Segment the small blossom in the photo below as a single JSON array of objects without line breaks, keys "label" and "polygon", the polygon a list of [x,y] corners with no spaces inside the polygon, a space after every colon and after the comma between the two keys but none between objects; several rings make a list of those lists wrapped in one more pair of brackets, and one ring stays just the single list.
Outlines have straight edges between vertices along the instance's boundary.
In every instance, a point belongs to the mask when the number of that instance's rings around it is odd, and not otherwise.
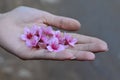
[{"label": "small blossom", "polygon": [[38,37],[39,37],[39,40],[41,38],[42,34],[42,29],[39,27],[35,25],[31,28],[31,33],[32,33]]},{"label": "small blossom", "polygon": [[43,35],[49,36],[53,36],[54,32],[51,26],[47,26],[49,27],[41,27],[42,31],[43,31]]},{"label": "small blossom", "polygon": [[54,35],[57,39],[58,37],[59,43],[60,44],[64,44],[65,41],[64,40],[63,36],[62,36],[60,31],[58,30],[59,31],[55,31]]},{"label": "small blossom", "polygon": [[32,39],[34,35],[35,34],[31,32],[29,28],[26,27],[24,30],[24,34],[21,35],[21,39],[25,41],[28,40]]},{"label": "small blossom", "polygon": [[65,49],[65,46],[60,44],[59,43],[59,42],[57,38],[53,38],[50,43],[47,47],[48,50],[50,51],[57,52],[61,51]]},{"label": "small blossom", "polygon": [[78,40],[74,38],[69,35],[68,36],[65,32],[65,45],[67,45],[74,46],[77,41]]},{"label": "small blossom", "polygon": [[39,40],[40,39],[36,36],[35,36],[30,40],[26,40],[26,45],[29,47],[36,47]]},{"label": "small blossom", "polygon": [[49,26],[50,27],[41,27],[43,33],[41,37],[41,39],[44,43],[48,44],[52,38],[54,34],[54,33],[53,29]]}]

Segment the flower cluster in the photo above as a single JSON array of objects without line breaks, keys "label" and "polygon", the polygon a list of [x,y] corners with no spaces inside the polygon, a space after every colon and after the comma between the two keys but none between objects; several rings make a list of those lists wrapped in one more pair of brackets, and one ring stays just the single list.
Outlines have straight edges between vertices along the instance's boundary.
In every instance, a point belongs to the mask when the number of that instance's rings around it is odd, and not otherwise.
[{"label": "flower cluster", "polygon": [[42,26],[38,26],[34,25],[34,26],[30,28],[26,27],[24,29],[24,34],[21,35],[21,38],[24,42],[25,40],[26,46],[27,46],[31,48],[43,48],[48,50],[49,51],[58,52],[63,50],[69,46],[74,46],[77,41],[78,40],[72,37],[66,33],[62,34],[61,33],[60,31],[54,31],[51,26],[46,26],[48,27]]}]

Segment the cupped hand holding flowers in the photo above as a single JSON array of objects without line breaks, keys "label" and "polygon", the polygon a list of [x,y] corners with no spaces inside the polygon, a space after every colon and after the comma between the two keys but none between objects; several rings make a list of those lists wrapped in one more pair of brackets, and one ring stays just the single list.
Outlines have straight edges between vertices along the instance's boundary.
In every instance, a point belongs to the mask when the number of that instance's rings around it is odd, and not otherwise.
[{"label": "cupped hand holding flowers", "polygon": [[[80,24],[77,20],[70,18],[63,17],[54,15],[50,13],[36,9],[22,6],[23,7],[19,7],[11,11],[0,15],[0,43],[1,47],[5,49],[11,53],[22,59],[28,60],[37,59],[41,59],[60,60],[73,60],[71,59],[80,60],[94,60],[95,58],[95,53],[99,52],[103,52],[108,50],[107,45],[105,42],[97,38],[87,36],[74,33],[65,33],[61,35],[61,33],[59,30],[55,31],[50,27],[46,27],[49,26],[54,26],[62,29],[69,30],[77,30],[80,28]],[[33,26],[35,27],[30,27]],[[21,40],[20,38],[21,35]]]}]

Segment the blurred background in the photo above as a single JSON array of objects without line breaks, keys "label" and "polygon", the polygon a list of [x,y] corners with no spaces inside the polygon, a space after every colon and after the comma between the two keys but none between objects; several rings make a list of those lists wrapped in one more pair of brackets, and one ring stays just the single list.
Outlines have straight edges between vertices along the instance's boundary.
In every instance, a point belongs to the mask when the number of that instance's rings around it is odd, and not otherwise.
[{"label": "blurred background", "polygon": [[1,49],[0,50],[0,80],[120,80],[120,0],[0,0],[0,13],[3,13],[11,10],[17,7],[22,5],[44,10],[58,15],[70,17],[74,18],[80,21],[82,25],[82,27],[77,33],[96,37],[100,38],[104,40],[108,43],[110,49],[107,53],[96,54],[96,60],[94,61],[86,61],[82,62],[78,61],[49,61],[39,60],[27,61],[23,61]]}]

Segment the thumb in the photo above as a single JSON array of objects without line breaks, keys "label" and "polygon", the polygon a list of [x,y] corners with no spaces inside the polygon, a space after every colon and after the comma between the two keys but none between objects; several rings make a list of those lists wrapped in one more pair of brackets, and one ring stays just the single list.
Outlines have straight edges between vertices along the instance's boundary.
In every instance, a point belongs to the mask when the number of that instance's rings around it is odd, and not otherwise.
[{"label": "thumb", "polygon": [[46,20],[45,24],[51,25],[62,29],[69,30],[78,30],[80,28],[81,24],[79,23],[80,22],[74,19],[60,16],[58,16],[51,14],[46,14],[46,18],[45,22]]}]

